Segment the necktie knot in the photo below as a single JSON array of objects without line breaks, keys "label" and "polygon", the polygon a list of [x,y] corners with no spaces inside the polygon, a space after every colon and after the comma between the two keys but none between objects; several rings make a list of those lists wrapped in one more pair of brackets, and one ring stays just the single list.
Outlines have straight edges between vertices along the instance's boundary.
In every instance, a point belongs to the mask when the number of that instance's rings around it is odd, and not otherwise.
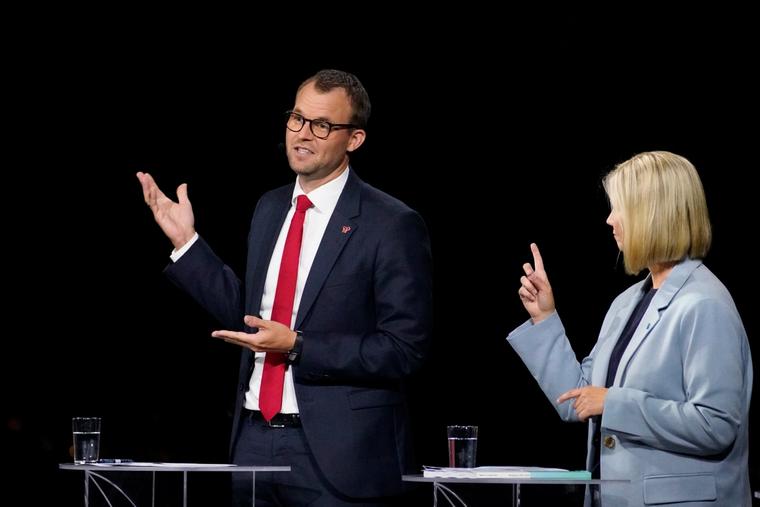
[{"label": "necktie knot", "polygon": [[305,194],[297,196],[296,209],[297,212],[304,212],[308,209],[314,205]]}]

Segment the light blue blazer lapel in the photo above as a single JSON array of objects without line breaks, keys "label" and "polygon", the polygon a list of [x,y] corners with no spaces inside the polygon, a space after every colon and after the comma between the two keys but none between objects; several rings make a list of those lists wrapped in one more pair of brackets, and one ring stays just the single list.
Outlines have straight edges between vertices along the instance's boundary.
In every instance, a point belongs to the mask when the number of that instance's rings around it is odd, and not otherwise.
[{"label": "light blue blazer lapel", "polygon": [[[621,302],[620,307],[613,318],[613,322],[604,335],[600,337],[599,344],[599,348],[595,355],[591,377],[591,384],[597,386],[605,386],[608,367],[611,353],[621,334],[623,329],[635,307],[640,295],[640,290],[634,290],[630,292],[629,300]],[[635,286],[640,287],[643,282],[639,282]]]},{"label": "light blue blazer lapel", "polygon": [[360,212],[360,180],[351,172],[325,231],[305,284],[296,320],[295,329],[300,329],[313,304],[334,264],[348,241],[358,228],[358,224],[352,219],[358,216]]},{"label": "light blue blazer lapel", "polygon": [[701,261],[692,260],[688,259],[676,265],[662,286],[658,290],[641,320],[621,358],[613,384],[615,386],[622,386],[630,361],[643,342],[655,328],[664,309],[668,307],[675,296],[694,270],[701,265]]}]

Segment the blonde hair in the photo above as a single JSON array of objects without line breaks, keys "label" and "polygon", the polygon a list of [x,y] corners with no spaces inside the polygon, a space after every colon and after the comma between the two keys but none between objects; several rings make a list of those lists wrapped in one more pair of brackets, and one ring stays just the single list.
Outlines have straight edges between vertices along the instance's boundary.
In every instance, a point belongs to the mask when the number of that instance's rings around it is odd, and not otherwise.
[{"label": "blonde hair", "polygon": [[618,165],[604,177],[603,184],[611,205],[621,221],[624,264],[627,273],[637,274],[645,268],[656,264],[679,261],[686,257],[700,259],[707,255],[711,242],[711,227],[702,183],[694,166],[684,157],[665,151],[654,151],[641,153]]}]

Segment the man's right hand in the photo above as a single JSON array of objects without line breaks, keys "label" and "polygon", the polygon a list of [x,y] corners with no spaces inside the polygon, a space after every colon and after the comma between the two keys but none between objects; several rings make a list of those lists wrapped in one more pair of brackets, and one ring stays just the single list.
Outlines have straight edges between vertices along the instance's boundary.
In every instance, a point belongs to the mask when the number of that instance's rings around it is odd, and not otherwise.
[{"label": "man's right hand", "polygon": [[177,189],[178,202],[172,201],[161,191],[150,174],[138,172],[137,177],[141,184],[145,201],[153,213],[154,218],[162,230],[172,243],[175,249],[179,249],[195,235],[193,210],[187,195],[187,184],[181,184]]}]

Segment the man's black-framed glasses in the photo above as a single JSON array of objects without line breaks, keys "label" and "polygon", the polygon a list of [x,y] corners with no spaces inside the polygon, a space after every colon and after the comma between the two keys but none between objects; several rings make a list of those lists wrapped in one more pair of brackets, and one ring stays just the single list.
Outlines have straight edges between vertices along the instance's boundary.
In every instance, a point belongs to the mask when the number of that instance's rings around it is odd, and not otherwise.
[{"label": "man's black-framed glasses", "polygon": [[360,128],[353,124],[338,124],[319,119],[310,119],[306,118],[300,114],[293,111],[286,111],[286,127],[293,132],[299,132],[303,128],[305,123],[309,121],[309,126],[312,133],[315,137],[322,139],[326,139],[333,130],[352,129]]}]

